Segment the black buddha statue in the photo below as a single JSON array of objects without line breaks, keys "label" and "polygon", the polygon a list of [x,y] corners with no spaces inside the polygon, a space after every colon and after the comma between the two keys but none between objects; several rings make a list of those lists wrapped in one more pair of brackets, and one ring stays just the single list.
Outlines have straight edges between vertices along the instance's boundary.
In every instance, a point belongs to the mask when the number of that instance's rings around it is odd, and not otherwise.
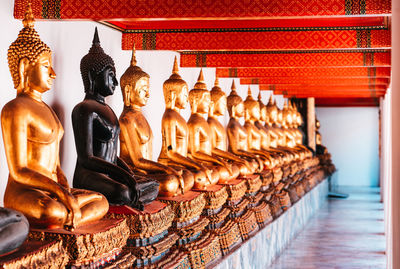
[{"label": "black buddha statue", "polygon": [[121,205],[128,205],[143,210],[145,204],[152,202],[158,195],[159,182],[135,176],[127,164],[117,156],[118,142],[120,130],[118,119],[112,109],[105,102],[105,97],[113,94],[117,85],[116,72],[113,59],[104,52],[100,45],[98,34],[96,27],[92,46],[88,54],[81,59],[80,67],[86,95],[83,101],[75,106],[72,113],[72,120],[76,146],[78,157],[73,182],[73,187],[92,190],[99,192],[106,196],[110,204]]},{"label": "black buddha statue", "polygon": [[0,208],[0,255],[6,254],[15,250],[22,245],[26,238],[28,234],[29,230],[29,223],[25,216],[21,213],[17,211],[11,209],[5,208]]}]

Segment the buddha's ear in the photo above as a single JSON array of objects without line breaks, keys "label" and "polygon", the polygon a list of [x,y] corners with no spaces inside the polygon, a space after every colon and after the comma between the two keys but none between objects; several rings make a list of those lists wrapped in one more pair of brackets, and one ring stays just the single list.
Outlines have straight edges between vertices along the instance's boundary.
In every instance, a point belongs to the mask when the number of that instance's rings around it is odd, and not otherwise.
[{"label": "buddha's ear", "polygon": [[96,74],[94,70],[92,68],[91,71],[90,69],[88,73],[89,85],[89,93],[94,94],[94,86],[95,82],[94,81],[96,77]]},{"label": "buddha's ear", "polygon": [[175,106],[176,96],[176,92],[175,91],[171,91],[171,101],[170,99],[171,103],[171,108],[174,108]]},{"label": "buddha's ear", "polygon": [[130,85],[125,85],[125,87],[123,89],[124,98],[125,106],[129,107],[130,105],[130,96],[132,92],[132,86]]},{"label": "buddha's ear", "polygon": [[17,90],[18,92],[22,90],[27,82],[27,70],[29,66],[29,60],[25,57],[21,59],[20,59],[18,68],[19,78],[19,83],[17,87]]}]

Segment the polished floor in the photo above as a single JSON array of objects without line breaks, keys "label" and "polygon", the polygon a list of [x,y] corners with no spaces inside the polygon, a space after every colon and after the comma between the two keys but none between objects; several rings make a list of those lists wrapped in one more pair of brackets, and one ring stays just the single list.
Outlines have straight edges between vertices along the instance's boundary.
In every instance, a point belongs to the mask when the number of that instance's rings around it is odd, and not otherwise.
[{"label": "polished floor", "polygon": [[310,221],[305,228],[274,263],[270,268],[274,269],[352,269],[371,268],[375,269],[386,268],[385,253],[384,216],[383,205],[380,201],[379,189],[375,188],[346,188],[340,190],[351,195],[346,199],[329,199],[325,205]]}]

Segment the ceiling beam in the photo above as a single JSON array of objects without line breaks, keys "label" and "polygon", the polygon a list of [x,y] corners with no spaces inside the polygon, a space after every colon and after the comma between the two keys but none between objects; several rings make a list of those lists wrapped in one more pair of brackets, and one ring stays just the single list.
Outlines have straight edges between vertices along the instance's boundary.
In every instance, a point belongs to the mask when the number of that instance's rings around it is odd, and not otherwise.
[{"label": "ceiling beam", "polygon": [[[292,1],[272,0],[268,1],[262,0],[254,0],[250,1],[242,0],[215,0],[209,1],[205,0],[199,1],[189,0],[183,1],[179,0],[161,1],[115,0],[78,1],[76,0],[30,0],[35,17],[46,19],[76,19],[99,20],[112,20],[129,19],[133,20],[152,19],[253,19],[260,19],[274,17],[325,16],[337,16],[360,15],[365,16],[379,14],[391,14],[391,0],[302,0]],[[14,9],[14,16],[20,19],[23,17],[28,0],[15,0]]]},{"label": "ceiling beam", "polygon": [[200,52],[202,51],[187,51],[181,52],[180,63],[181,67],[322,67],[329,66],[346,67],[353,66],[357,67],[370,66],[390,66],[390,50],[386,49],[357,49],[353,50],[299,51],[252,51],[244,52],[228,51],[224,52],[212,51]]},{"label": "ceiling beam", "polygon": [[384,78],[376,77],[378,78],[358,77],[329,77],[331,78],[323,77],[263,77],[261,78],[241,78],[240,81],[241,84],[301,84],[305,86],[317,84],[322,85],[340,85],[344,84],[371,85],[388,85],[390,81],[389,77]]}]

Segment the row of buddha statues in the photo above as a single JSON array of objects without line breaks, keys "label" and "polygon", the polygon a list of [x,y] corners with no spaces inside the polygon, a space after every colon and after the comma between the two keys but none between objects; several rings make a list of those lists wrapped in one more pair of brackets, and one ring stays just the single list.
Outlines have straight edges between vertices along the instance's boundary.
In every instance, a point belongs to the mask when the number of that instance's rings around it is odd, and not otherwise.
[{"label": "row of buddha statues", "polygon": [[[2,254],[15,250],[24,242],[28,234],[30,239],[37,239],[43,235],[43,240],[77,237],[97,229],[96,224],[105,218],[128,222],[126,233],[130,234],[132,252],[137,254],[137,266],[149,266],[160,261],[175,244],[185,246],[185,253],[191,253],[187,259],[179,250],[160,267],[177,266],[176,260],[180,260],[179,268],[201,268],[205,262],[197,267],[193,253],[203,251],[201,255],[215,257],[222,254],[212,253],[210,245],[221,247],[227,239],[230,248],[243,236],[244,222],[256,219],[252,225],[264,225],[270,213],[269,200],[264,194],[270,190],[269,196],[280,195],[283,189],[313,174],[318,164],[313,156],[313,151],[303,145],[302,117],[294,103],[287,101],[282,109],[278,108],[273,98],[265,106],[260,95],[257,100],[253,98],[250,87],[245,101],[238,95],[234,82],[228,97],[221,88],[217,78],[211,91],[207,90],[202,71],[193,89],[189,91],[187,83],[181,78],[176,58],[173,65],[172,74],[162,85],[166,108],[161,120],[162,148],[157,161],[153,161],[152,150],[153,133],[142,111],[149,98],[149,75],[138,66],[134,48],[130,65],[120,79],[124,107],[119,119],[104,99],[113,94],[118,84],[114,60],[102,50],[96,28],[91,48],[79,63],[86,97],[72,110],[72,120],[77,156],[72,188],[61,168],[59,157],[63,128],[55,113],[42,99],[42,95],[50,89],[56,76],[52,66],[51,50],[40,38],[34,27],[33,11],[28,7],[23,23],[24,27],[8,49],[8,62],[17,96],[3,107],[1,114],[1,125],[9,172],[9,176],[4,198],[4,207],[0,212],[0,250]],[[120,236],[122,223],[105,222],[98,234],[109,233],[110,238]],[[283,167],[304,164],[307,159],[309,163],[293,172],[299,178],[286,184]],[[219,219],[213,227],[222,234],[202,231],[212,223],[206,217]],[[230,119],[226,129],[218,119],[228,110]],[[191,115],[187,123],[180,113],[190,103]],[[143,255],[149,245],[153,245],[154,253]],[[244,219],[239,223],[235,222],[235,217]],[[278,209],[284,208],[278,199]],[[222,233],[231,233],[225,239]],[[69,253],[69,259],[78,258]],[[244,117],[244,126],[239,120]],[[228,214],[233,220],[227,221]]]}]

